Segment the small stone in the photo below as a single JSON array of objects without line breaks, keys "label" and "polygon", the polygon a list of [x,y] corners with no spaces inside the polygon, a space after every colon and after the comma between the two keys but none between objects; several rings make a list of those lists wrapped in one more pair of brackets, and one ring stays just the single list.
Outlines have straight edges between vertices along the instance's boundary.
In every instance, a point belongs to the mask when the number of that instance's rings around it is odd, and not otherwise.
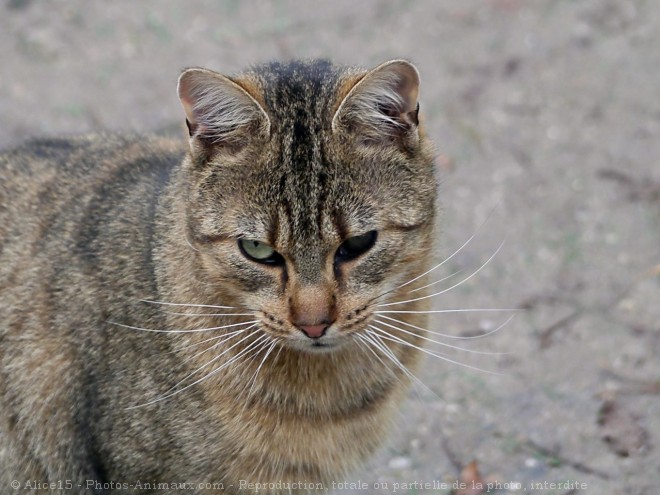
[{"label": "small stone", "polygon": [[410,468],[412,464],[411,460],[409,458],[400,456],[401,457],[396,457],[391,459],[388,464],[391,469],[400,470],[404,470]]},{"label": "small stone", "polygon": [[493,330],[495,327],[495,322],[491,320],[484,319],[479,321],[478,326],[479,330],[485,332]]}]

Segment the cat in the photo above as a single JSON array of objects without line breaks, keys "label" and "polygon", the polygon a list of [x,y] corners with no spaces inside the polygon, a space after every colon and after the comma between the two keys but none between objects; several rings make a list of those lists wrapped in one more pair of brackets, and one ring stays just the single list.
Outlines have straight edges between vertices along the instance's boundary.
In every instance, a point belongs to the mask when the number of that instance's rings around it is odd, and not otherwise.
[{"label": "cat", "polygon": [[[408,60],[393,60],[368,70],[340,66],[324,60],[265,63],[230,77],[199,67],[182,72],[177,90],[186,118],[188,142],[154,137],[105,135],[33,140],[0,156],[0,493],[29,488],[49,493],[196,493],[308,493],[339,479],[379,448],[419,361],[428,302],[423,287],[433,248],[437,196],[432,147],[419,122],[419,72]],[[398,319],[394,329],[376,325],[379,317]]]}]

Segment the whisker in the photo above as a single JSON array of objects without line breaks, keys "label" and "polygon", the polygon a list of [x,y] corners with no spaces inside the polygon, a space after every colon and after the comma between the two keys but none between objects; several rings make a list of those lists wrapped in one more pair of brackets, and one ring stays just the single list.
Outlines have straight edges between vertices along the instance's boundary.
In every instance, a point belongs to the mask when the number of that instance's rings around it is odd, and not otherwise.
[{"label": "whisker", "polygon": [[238,316],[254,316],[254,313],[189,313],[173,312],[161,310],[160,312],[164,314],[180,316],[190,316],[194,317],[205,316],[215,317]]},{"label": "whisker", "polygon": [[144,303],[157,305],[176,306],[181,307],[181,306],[201,308],[226,309],[241,309],[234,306],[210,305],[206,304],[182,303],[176,303],[151,300],[141,299],[137,301]]},{"label": "whisker", "polygon": [[374,314],[424,314],[447,313],[479,312],[524,312],[524,309],[516,308],[475,308],[471,309],[457,309],[435,310],[390,310],[374,311]]},{"label": "whisker", "polygon": [[[400,361],[388,347],[381,341],[376,340],[376,335],[367,331],[367,334],[357,335],[364,340],[363,341],[379,350],[407,376],[413,381],[418,380]],[[389,367],[385,363],[374,351],[372,351],[383,365],[396,377],[396,373]],[[401,378],[397,377],[400,382],[402,382]]]},{"label": "whisker", "polygon": [[484,369],[453,360],[443,355],[430,351],[429,350],[418,346],[392,335],[378,327],[369,326],[381,333],[380,337],[384,339],[414,348],[426,354],[459,366],[476,371],[499,376],[507,376],[506,374],[494,371]]},{"label": "whisker", "polygon": [[[261,351],[267,349],[273,349],[275,342],[270,336],[266,335],[267,338],[263,341],[259,348],[255,350],[255,356],[258,356]],[[266,352],[259,365],[248,381],[248,382],[244,390],[252,384],[253,385],[256,378],[261,367],[268,356],[269,352]],[[248,392],[248,399],[250,395]]]},{"label": "whisker", "polygon": [[[251,332],[209,361],[195,370],[191,372],[178,382],[167,390],[164,392],[167,394],[177,388],[183,382],[214,362],[242,342],[251,337],[254,332]],[[210,351],[214,350],[225,342],[225,339],[209,346],[203,350],[198,352],[180,363],[183,364]],[[245,330],[248,330],[257,325],[254,325]]]},{"label": "whisker", "polygon": [[467,277],[455,284],[448,288],[436,293],[415,298],[407,300],[381,304],[375,305],[378,307],[382,307],[395,305],[409,303],[435,297],[439,295],[447,292],[461,285],[469,280],[478,274],[481,270],[487,266],[490,262],[499,252],[504,245],[505,241],[502,242],[495,251],[480,267]]},{"label": "whisker", "polygon": [[[253,335],[249,334],[237,341],[219,354],[215,356],[212,360],[207,362],[189,374],[185,377],[178,383],[169,389],[171,390],[175,389],[178,385],[188,378],[202,370],[208,366],[212,364],[220,357],[224,355],[239,344],[252,336]],[[209,351],[214,350],[221,346],[225,341],[219,341],[194,355],[199,357]],[[263,340],[263,335],[260,335],[256,340],[249,343],[247,348],[251,347],[257,342]],[[166,393],[170,391],[167,389]]]},{"label": "whisker", "polygon": [[205,328],[197,329],[178,329],[174,330],[152,329],[145,328],[132,326],[123,324],[117,322],[107,321],[107,323],[115,325],[124,328],[141,331],[147,332],[162,333],[192,333],[201,332],[212,331],[235,327],[243,325],[247,325],[251,324],[258,323],[258,320],[254,320],[252,321],[230,324],[222,326]]},{"label": "whisker", "polygon": [[381,320],[375,320],[381,324],[409,335],[417,337],[429,342],[433,343],[449,348],[466,352],[475,354],[486,355],[507,355],[511,353],[507,353],[482,351],[469,349],[449,344],[434,340],[407,330],[401,328]]},{"label": "whisker", "polygon": [[200,252],[200,250],[194,247],[190,241],[187,234],[184,237],[187,244],[192,250],[196,252]]},{"label": "whisker", "polygon": [[181,347],[175,348],[167,353],[165,354],[179,352],[188,349],[199,346],[205,343],[225,338],[223,342],[229,338],[244,332],[254,327],[248,327],[243,329],[233,331],[228,333],[224,333],[218,336],[211,337],[202,341],[191,344]]},{"label": "whisker", "polygon": [[400,377],[396,375],[396,374],[381,358],[371,347],[370,342],[366,337],[360,333],[356,333],[352,335],[358,339],[365,345],[357,345],[362,350],[367,349],[383,366],[389,373],[401,383],[403,382]]},{"label": "whisker", "polygon": [[390,317],[385,315],[381,315],[381,318],[383,318],[400,323],[413,328],[430,333],[431,334],[446,338],[453,339],[470,340],[483,338],[493,334],[497,332],[506,326],[516,315],[512,315],[496,328],[485,333],[473,336],[457,336],[434,331],[429,330],[395,318]]},{"label": "whisker", "polygon": [[[212,364],[224,355],[224,354],[244,340],[250,337],[252,333],[242,339],[202,366],[184,378],[171,388],[163,395],[151,401],[135,406],[130,406],[125,409],[135,409],[148,406],[176,395],[207,379],[233,363],[247,353],[251,351],[254,346],[265,338],[263,334],[228,361],[206,375],[184,387],[177,390],[173,390],[187,379],[206,367]],[[175,391],[168,393],[171,390]]]},{"label": "whisker", "polygon": [[433,282],[428,284],[411,290],[406,293],[413,293],[420,290],[424,289],[442,282],[459,274],[463,272],[465,270],[463,269],[459,269],[451,274]]},{"label": "whisker", "polygon": [[[241,418],[243,415],[246,407],[252,395],[253,389],[256,383],[257,378],[258,374],[268,357],[276,346],[278,342],[277,340],[270,337],[268,337],[265,344],[261,347],[257,353],[258,354],[264,348],[268,348],[264,356],[250,380],[247,384],[245,388],[250,387],[246,397],[245,402],[241,411]],[[270,343],[270,346],[267,345]],[[281,346],[280,349],[281,352]]]},{"label": "whisker", "polygon": [[400,361],[391,349],[382,341],[381,336],[371,330],[367,330],[368,336],[364,336],[370,339],[375,345],[379,349],[403,371],[416,385],[420,386],[430,392],[434,397],[439,398],[437,394],[429,387],[425,384],[404,365]]},{"label": "whisker", "polygon": [[[402,284],[394,288],[384,292],[376,296],[369,300],[367,304],[370,304],[374,301],[384,296],[394,292],[408,285],[413,283],[423,277],[429,274],[442,266],[460,252],[463,248],[467,246],[476,235],[481,225],[470,238],[453,253],[448,257],[430,269],[425,272]],[[412,290],[407,293],[427,287],[428,285],[418,289]],[[449,277],[446,277],[437,282],[444,280]]]},{"label": "whisker", "polygon": [[463,244],[448,257],[444,259],[444,260],[425,272],[402,284],[395,288],[394,290],[397,290],[415,282],[420,279],[436,270],[441,267],[459,253],[473,240],[476,235],[478,231],[478,229]]},{"label": "whisker", "polygon": [[496,208],[494,206],[486,217],[481,223],[470,237],[457,249],[448,257],[430,269],[405,283],[399,286],[393,290],[397,290],[410,284],[425,276],[434,271],[442,266],[458,254],[471,242],[488,220],[489,220]]},{"label": "whisker", "polygon": [[[496,208],[497,207],[493,207],[487,216],[468,239],[448,257],[427,271],[400,285],[394,288],[384,292],[368,300],[366,304],[370,305],[375,301],[386,295],[387,295],[415,282],[421,278],[431,273],[442,266],[463,250],[474,238],[492,215]],[[424,288],[444,280],[450,277],[446,277],[438,281],[432,283],[420,288],[409,291],[408,293]],[[460,270],[455,273],[459,273],[464,270]]]},{"label": "whisker", "polygon": [[[246,348],[242,350],[228,361],[224,363],[218,368],[192,383],[178,390],[175,389],[188,378],[197,373],[217,360],[224,352],[214,358],[190,374],[168,390],[165,393],[169,395],[162,396],[159,400],[166,399],[184,391],[201,382],[223,369],[232,364],[248,353],[253,352],[255,347],[259,346],[260,347],[266,335],[262,335],[249,344]],[[170,390],[175,390],[172,393],[168,394]],[[246,338],[251,336],[249,334]]]}]

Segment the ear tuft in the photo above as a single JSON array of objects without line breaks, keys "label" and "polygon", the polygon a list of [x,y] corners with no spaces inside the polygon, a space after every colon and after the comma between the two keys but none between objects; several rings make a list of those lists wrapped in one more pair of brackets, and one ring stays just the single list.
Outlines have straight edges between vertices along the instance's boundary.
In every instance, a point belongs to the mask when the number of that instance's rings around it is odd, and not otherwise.
[{"label": "ear tuft", "polygon": [[356,83],[341,103],[333,118],[332,125],[333,131],[346,127],[356,130],[367,138],[380,140],[400,137],[418,127],[418,117],[419,75],[417,69],[406,60],[393,60],[376,67]]},{"label": "ear tuft", "polygon": [[188,129],[192,139],[199,138],[215,144],[234,144],[239,141],[247,139],[256,132],[269,134],[270,122],[265,111],[253,97],[237,83],[213,71],[195,68],[184,71],[178,79],[178,94],[186,115]]}]

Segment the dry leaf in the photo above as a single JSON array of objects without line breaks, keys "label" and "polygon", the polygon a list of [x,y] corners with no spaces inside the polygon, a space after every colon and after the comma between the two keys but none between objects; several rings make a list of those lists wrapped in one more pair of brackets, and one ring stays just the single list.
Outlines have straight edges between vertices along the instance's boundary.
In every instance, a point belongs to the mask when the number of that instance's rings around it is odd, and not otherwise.
[{"label": "dry leaf", "polygon": [[479,495],[486,492],[486,482],[479,472],[476,460],[474,460],[463,468],[460,474],[456,489],[452,491],[452,495]]},{"label": "dry leaf", "polygon": [[652,276],[656,276],[660,277],[660,264],[656,265],[650,270],[651,277]]}]

